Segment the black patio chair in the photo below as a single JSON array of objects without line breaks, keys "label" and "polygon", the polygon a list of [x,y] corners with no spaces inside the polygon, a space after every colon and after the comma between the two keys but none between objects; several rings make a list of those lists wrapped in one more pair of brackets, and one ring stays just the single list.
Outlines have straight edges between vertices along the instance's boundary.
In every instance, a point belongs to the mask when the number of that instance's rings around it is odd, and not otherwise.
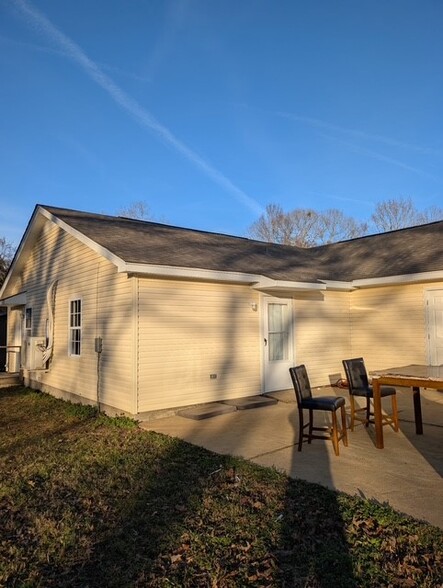
[{"label": "black patio chair", "polygon": [[[331,440],[334,448],[335,454],[339,456],[339,441],[343,439],[343,445],[348,446],[345,407],[345,398],[333,396],[319,396],[313,397],[310,384],[305,365],[299,365],[289,369],[295,392],[298,407],[299,419],[299,428],[298,451],[301,451],[303,439],[307,439],[310,445],[312,439],[326,439]],[[315,427],[313,419],[315,411],[330,411],[332,418],[332,427],[325,426],[321,427]],[[341,408],[341,420],[342,424],[340,432],[338,429],[337,422],[337,410]],[[304,424],[303,411],[305,409],[309,411],[309,419],[308,423]],[[312,432],[328,432],[328,435],[317,435]],[[309,431],[305,434],[305,428]]]},{"label": "black patio chair", "polygon": [[[349,388],[351,412],[351,431],[354,431],[354,424],[355,420],[362,422],[365,427],[374,422],[374,414],[371,410],[371,399],[373,399],[373,389],[370,384],[363,357],[343,360],[343,364]],[[396,391],[395,387],[387,386],[381,386],[380,390],[382,398],[391,396],[392,413],[388,414],[382,414],[382,425],[389,425],[393,426],[394,430],[398,432],[398,413]],[[366,403],[365,407],[356,409],[354,397],[361,397],[366,399]],[[358,416],[363,412],[365,416]]]}]

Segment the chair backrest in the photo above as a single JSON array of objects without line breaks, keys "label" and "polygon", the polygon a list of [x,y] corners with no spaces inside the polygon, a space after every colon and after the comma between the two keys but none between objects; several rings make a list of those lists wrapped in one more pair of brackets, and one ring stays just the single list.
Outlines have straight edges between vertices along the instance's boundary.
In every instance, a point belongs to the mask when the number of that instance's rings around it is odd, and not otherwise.
[{"label": "chair backrest", "polygon": [[369,381],[363,358],[352,358],[354,359],[343,360],[343,364],[349,385],[349,391],[351,394],[369,390]]},{"label": "chair backrest", "polygon": [[302,401],[312,397],[312,393],[310,384],[305,365],[300,365],[288,369],[289,370],[294,387],[295,392],[296,396],[297,404],[300,405]]}]

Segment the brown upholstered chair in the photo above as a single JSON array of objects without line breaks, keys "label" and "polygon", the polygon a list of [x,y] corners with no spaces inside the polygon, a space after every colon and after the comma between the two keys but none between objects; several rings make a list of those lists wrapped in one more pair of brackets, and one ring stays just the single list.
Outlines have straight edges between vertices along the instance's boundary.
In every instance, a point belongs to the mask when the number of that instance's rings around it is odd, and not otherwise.
[{"label": "brown upholstered chair", "polygon": [[[299,428],[298,451],[301,451],[303,439],[307,439],[310,445],[312,439],[331,439],[334,448],[335,454],[339,456],[339,442],[342,438],[345,446],[348,446],[345,407],[345,398],[333,396],[319,396],[313,397],[310,384],[305,365],[299,365],[289,369],[295,392],[298,407],[299,419]],[[313,421],[314,411],[330,411],[332,418],[332,427],[315,427]],[[339,408],[341,411],[341,431],[338,430],[337,421],[337,412]],[[309,411],[309,421],[304,425],[303,412],[304,408]],[[317,435],[312,432],[328,432],[328,435]],[[305,434],[305,428],[309,431]]]},{"label": "brown upholstered chair", "polygon": [[[354,431],[354,423],[356,419],[361,422],[366,426],[374,422],[373,415],[371,411],[371,399],[373,399],[373,390],[370,384],[363,358],[355,358],[342,361],[349,387],[351,414],[351,431]],[[398,415],[396,391],[394,387],[388,386],[381,386],[380,392],[382,398],[391,396],[392,413],[386,415],[382,414],[382,425],[392,425],[394,430],[398,432]],[[355,396],[365,398],[366,402],[365,407],[356,409],[354,398]],[[364,412],[364,416],[359,415]]]}]

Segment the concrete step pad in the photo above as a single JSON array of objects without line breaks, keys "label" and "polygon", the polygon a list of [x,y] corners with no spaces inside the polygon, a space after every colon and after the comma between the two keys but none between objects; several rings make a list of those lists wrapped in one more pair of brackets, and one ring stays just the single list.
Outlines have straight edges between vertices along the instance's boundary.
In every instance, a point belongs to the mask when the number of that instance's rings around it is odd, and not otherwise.
[{"label": "concrete step pad", "polygon": [[236,407],[221,403],[211,403],[203,405],[200,405],[188,408],[178,411],[178,415],[182,417],[194,420],[200,420],[210,418],[224,414],[236,411]]},{"label": "concrete step pad", "polygon": [[254,396],[252,397],[241,398],[235,399],[222,401],[225,405],[234,407],[238,410],[242,410],[261,407],[274,405],[278,402],[276,399],[263,396]]},{"label": "concrete step pad", "polygon": [[2,374],[0,378],[0,388],[5,388],[9,387],[18,386],[21,384],[21,379],[19,375],[20,374],[12,374],[10,375],[6,374]]}]

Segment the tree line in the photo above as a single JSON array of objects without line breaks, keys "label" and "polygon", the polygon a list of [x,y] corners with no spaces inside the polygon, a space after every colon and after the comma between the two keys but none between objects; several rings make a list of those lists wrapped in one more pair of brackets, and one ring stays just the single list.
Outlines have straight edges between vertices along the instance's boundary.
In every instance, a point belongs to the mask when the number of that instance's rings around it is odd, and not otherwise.
[{"label": "tree line", "polygon": [[263,241],[302,247],[311,247],[364,236],[368,234],[385,232],[436,221],[443,220],[443,209],[435,206],[426,209],[421,211],[416,208],[411,198],[398,198],[383,201],[377,204],[374,211],[368,221],[359,221],[338,209],[332,209],[321,211],[305,208],[298,208],[285,212],[279,204],[269,204],[262,215],[249,227],[248,236]]}]

